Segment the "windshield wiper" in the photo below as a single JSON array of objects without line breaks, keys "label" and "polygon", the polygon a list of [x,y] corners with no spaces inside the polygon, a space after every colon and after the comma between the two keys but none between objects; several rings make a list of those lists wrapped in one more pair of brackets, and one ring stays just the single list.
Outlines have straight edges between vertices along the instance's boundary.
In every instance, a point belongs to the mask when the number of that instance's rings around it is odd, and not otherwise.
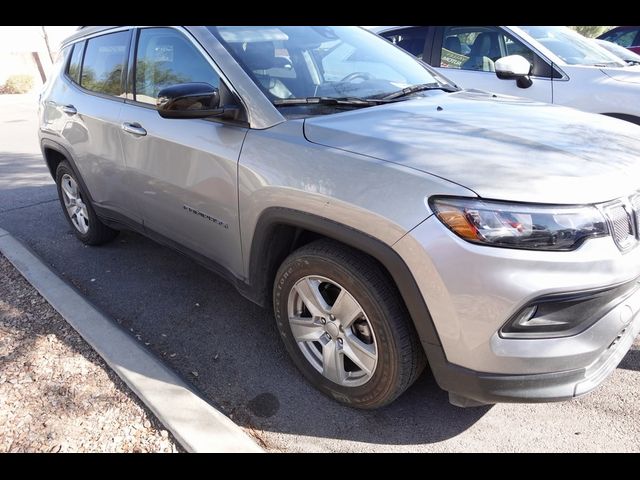
[{"label": "windshield wiper", "polygon": [[595,63],[591,66],[600,67],[623,67],[617,62],[612,62],[614,61],[611,62]]},{"label": "windshield wiper", "polygon": [[328,105],[351,106],[358,106],[365,107],[378,105],[384,103],[388,103],[383,99],[368,99],[356,97],[306,97],[302,98],[297,98],[277,99],[272,102],[276,106],[316,105]]},{"label": "windshield wiper", "polygon": [[419,84],[410,86],[380,98],[383,100],[391,100],[412,94],[417,92],[431,90],[442,90],[448,92],[455,92],[459,90],[453,87],[453,86],[436,83],[429,83],[425,84]]}]

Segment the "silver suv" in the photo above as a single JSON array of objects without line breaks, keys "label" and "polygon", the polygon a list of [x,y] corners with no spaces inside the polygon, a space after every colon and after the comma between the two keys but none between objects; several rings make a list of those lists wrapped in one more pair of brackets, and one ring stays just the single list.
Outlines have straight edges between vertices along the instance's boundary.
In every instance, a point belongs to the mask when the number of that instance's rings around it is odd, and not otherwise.
[{"label": "silver suv", "polygon": [[94,246],[113,239],[120,228],[132,229],[194,257],[232,282],[245,297],[274,311],[280,335],[294,363],[314,386],[341,402],[365,409],[389,404],[415,381],[427,363],[454,405],[464,406],[507,401],[525,402],[567,399],[586,393],[603,381],[627,352],[640,328],[640,193],[640,127],[627,122],[513,97],[458,89],[439,73],[378,36],[356,27],[197,27],[84,27],[65,41],[57,70],[40,97],[40,135],[42,153],[57,184],[63,210],[78,239]]}]

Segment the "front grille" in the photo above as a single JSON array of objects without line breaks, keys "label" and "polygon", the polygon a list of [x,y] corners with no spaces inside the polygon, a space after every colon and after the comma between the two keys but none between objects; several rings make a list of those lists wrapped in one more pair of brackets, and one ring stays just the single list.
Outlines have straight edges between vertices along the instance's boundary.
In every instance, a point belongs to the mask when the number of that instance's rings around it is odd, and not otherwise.
[{"label": "front grille", "polygon": [[627,210],[623,204],[616,204],[606,208],[606,214],[610,224],[614,241],[621,250],[625,250],[632,246],[635,242],[634,230],[631,218]]}]

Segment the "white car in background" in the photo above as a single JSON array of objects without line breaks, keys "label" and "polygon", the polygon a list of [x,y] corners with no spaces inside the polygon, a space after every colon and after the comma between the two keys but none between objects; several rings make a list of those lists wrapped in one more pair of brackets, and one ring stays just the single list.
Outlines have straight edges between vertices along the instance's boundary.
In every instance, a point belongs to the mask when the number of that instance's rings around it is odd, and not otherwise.
[{"label": "white car in background", "polygon": [[640,65],[640,55],[622,46],[607,40],[597,39],[593,39],[594,42],[611,53],[612,53],[617,57],[625,61],[629,65]]},{"label": "white car in background", "polygon": [[545,102],[577,108],[589,112],[605,114],[640,124],[640,66],[630,66],[592,41],[565,27],[553,26],[399,26],[395,27],[374,27],[370,29],[431,65],[461,87],[529,98]]}]

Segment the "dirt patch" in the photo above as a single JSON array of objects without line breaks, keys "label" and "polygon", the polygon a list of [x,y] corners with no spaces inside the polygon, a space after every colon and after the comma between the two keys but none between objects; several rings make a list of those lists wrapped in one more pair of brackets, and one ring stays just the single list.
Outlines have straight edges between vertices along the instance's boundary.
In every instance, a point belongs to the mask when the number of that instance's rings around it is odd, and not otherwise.
[{"label": "dirt patch", "polygon": [[36,291],[4,257],[0,254],[0,452],[171,452],[182,451],[171,436],[120,379],[109,368],[95,352]]}]

